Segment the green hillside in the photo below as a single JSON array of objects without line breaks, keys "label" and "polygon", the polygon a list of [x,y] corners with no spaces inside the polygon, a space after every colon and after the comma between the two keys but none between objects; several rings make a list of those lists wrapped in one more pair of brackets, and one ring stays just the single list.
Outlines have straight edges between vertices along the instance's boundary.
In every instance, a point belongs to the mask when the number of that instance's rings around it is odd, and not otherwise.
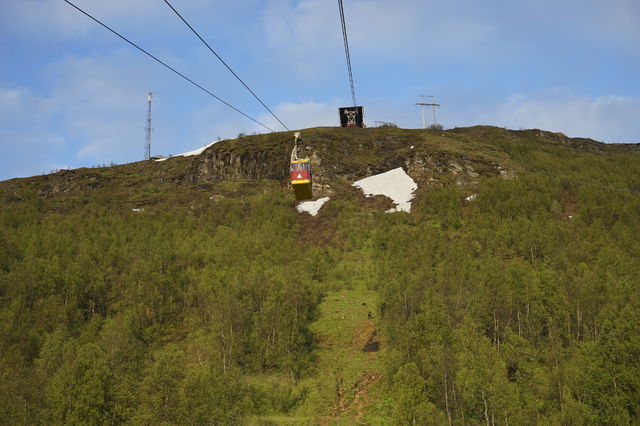
[{"label": "green hillside", "polygon": [[[0,182],[0,424],[542,424],[546,425],[639,424],[640,413],[640,145],[602,144],[539,130],[516,131],[480,126],[445,131],[318,128],[303,130],[303,153],[312,159],[315,195],[332,197],[315,217],[296,211],[296,202],[286,184],[292,133],[257,135],[218,142],[199,156],[78,170]],[[351,182],[401,166],[419,184],[410,213],[384,213],[393,204],[384,196],[366,198]]]}]

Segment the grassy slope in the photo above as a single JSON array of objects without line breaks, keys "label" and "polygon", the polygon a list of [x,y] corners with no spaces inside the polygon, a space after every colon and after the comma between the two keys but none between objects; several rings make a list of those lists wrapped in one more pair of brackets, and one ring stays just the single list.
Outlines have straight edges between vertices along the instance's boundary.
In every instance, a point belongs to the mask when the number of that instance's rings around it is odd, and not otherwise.
[{"label": "grassy slope", "polygon": [[257,424],[265,422],[272,422],[278,424],[325,424],[342,423],[349,424],[362,423],[369,424],[391,421],[385,414],[385,407],[381,406],[382,378],[384,374],[384,357],[386,349],[384,339],[376,325],[375,319],[368,319],[368,313],[371,309],[376,317],[375,308],[378,304],[377,292],[360,287],[353,290],[344,290],[328,291],[319,307],[319,318],[310,326],[317,343],[313,353],[314,361],[312,371],[295,385],[306,393],[304,401],[287,416],[280,415],[264,416],[252,420]]},{"label": "grassy slope", "polygon": [[[387,338],[378,321],[379,294],[368,287],[371,277],[369,270],[369,228],[378,224],[379,206],[384,200],[343,199],[330,202],[316,219],[303,214],[296,218],[300,226],[300,237],[310,242],[307,255],[333,256],[333,262],[323,280],[325,294],[316,319],[309,327],[316,339],[312,354],[313,366],[295,385],[295,391],[306,396],[287,415],[277,414],[256,417],[251,420],[256,423],[298,424],[303,423],[388,423],[390,413],[388,389],[383,381]],[[385,159],[397,151],[384,153],[384,147],[368,151],[368,142],[388,138],[399,142],[396,150],[406,150],[409,143],[434,154],[458,155],[512,166],[519,173],[531,173],[543,179],[551,179],[586,188],[601,185],[629,188],[640,188],[637,153],[604,153],[592,150],[578,150],[565,145],[556,134],[541,134],[537,131],[511,132],[496,128],[478,127],[444,132],[426,132],[397,129],[365,129],[357,133],[342,129],[311,129],[307,131],[311,145],[325,149],[325,162],[338,161],[350,153],[350,146],[362,145],[347,165],[357,174],[368,168],[385,169]],[[199,185],[185,184],[182,180],[185,172],[193,168],[194,158],[177,158],[161,163],[139,163],[109,168],[73,171],[47,176],[9,181],[0,185],[2,202],[19,212],[20,202],[44,193],[54,195],[43,200],[42,216],[73,210],[90,198],[121,212],[129,211],[135,207],[144,207],[147,213],[187,210],[194,217],[217,201],[212,196],[226,197],[234,203],[260,192],[278,191],[282,184],[271,181],[230,181]],[[280,136],[263,135],[225,143],[232,147],[281,150]],[[289,379],[278,374],[251,376],[248,381],[272,381],[290,383]],[[577,201],[570,196],[561,207],[564,213],[575,211]],[[380,343],[379,351],[367,352],[363,350],[369,339]],[[374,320],[368,320],[366,316],[368,310],[374,311]],[[629,171],[611,170],[612,163]],[[359,194],[346,190],[338,195],[345,196]],[[61,188],[71,188],[69,193],[55,191]],[[290,198],[288,208],[295,204]]]}]

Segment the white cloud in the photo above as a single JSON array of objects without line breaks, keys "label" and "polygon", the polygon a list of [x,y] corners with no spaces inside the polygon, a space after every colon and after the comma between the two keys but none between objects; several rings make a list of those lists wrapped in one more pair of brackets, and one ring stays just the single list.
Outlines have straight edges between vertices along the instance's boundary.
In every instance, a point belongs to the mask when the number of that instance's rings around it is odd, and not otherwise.
[{"label": "white cloud", "polygon": [[[477,64],[509,64],[529,60],[531,55],[543,54],[560,43],[573,44],[577,43],[610,47],[640,53],[640,48],[637,42],[640,38],[640,3],[636,0],[615,0],[604,2],[597,0],[547,0],[520,2],[480,2],[473,0],[453,0],[445,2],[430,0],[407,0],[392,2],[385,0],[351,0],[344,5],[354,70],[357,76],[365,66],[369,69],[380,63],[394,62],[400,67],[406,64],[422,64],[427,70],[452,59],[464,64],[472,60]],[[264,30],[275,54],[288,58],[297,73],[296,77],[313,81],[321,78],[338,64],[343,67],[342,39],[336,2],[322,0],[280,1],[269,2],[264,15]]]},{"label": "white cloud", "polygon": [[253,123],[167,72],[153,72],[158,66],[125,47],[111,53],[80,56],[68,56],[42,70],[43,79],[47,81],[49,88],[38,93],[22,87],[0,88],[0,143],[3,153],[0,163],[0,179],[49,172],[63,165],[91,166],[102,164],[130,162],[142,159],[144,150],[147,98],[147,92],[155,87],[159,89],[154,98],[152,154],[174,154],[205,145],[218,138],[236,137],[240,131],[249,132]]},{"label": "white cloud", "polygon": [[44,99],[39,98],[26,89],[21,87],[15,88],[0,88],[0,121],[5,129],[9,126],[12,127],[17,127],[18,124],[27,124],[30,116],[36,119],[36,120],[44,114],[48,114],[48,108]]},{"label": "white cloud", "polygon": [[580,37],[595,44],[617,45],[635,53],[640,53],[637,41],[640,37],[640,27],[637,22],[640,18],[640,3],[636,0],[610,0],[606,1],[596,0],[566,0],[559,2],[555,0],[540,0],[534,3],[519,3],[518,7],[521,11],[523,16],[527,15],[532,17],[535,22],[544,22],[552,27],[561,28],[565,31],[569,30],[575,36]]},{"label": "white cloud", "polygon": [[[585,137],[608,142],[640,142],[640,98],[620,96],[604,96],[593,98],[573,95],[557,90],[550,90],[533,96],[513,95],[491,109],[483,112],[476,106],[475,123],[491,124],[511,128],[536,128],[552,131],[559,131],[574,137]],[[474,120],[470,114],[469,121]]]},{"label": "white cloud", "polygon": [[76,145],[75,157],[81,162],[106,163],[113,161],[119,162],[138,158],[142,152],[145,102],[148,85],[144,83],[144,59],[126,50],[121,50],[108,55],[94,55],[81,58],[69,57],[49,68],[46,73],[55,83],[49,95],[49,102],[55,106],[56,116],[53,126],[61,126],[69,139],[83,141],[80,145]]},{"label": "white cloud", "polygon": [[48,99],[37,96],[27,89],[23,88],[12,88],[0,87],[0,149],[3,153],[0,157],[0,179],[5,179],[13,177],[21,177],[48,172],[57,168],[53,153],[64,149],[66,145],[65,139],[57,132],[49,128],[49,121],[52,111],[52,106]]},{"label": "white cloud", "polygon": [[[335,126],[339,124],[337,107],[330,104],[322,103],[318,103],[311,101],[297,103],[281,103],[275,107],[274,112],[290,129],[301,129],[322,126]],[[275,130],[282,130],[282,126],[269,114],[261,114],[259,120]],[[264,132],[263,128],[256,131]]]},{"label": "white cloud", "polygon": [[494,24],[489,19],[486,6],[475,1],[463,0],[455,0],[444,2],[414,0],[398,2],[390,2],[382,0],[361,0],[354,3],[351,9],[350,26],[356,48],[373,52],[380,51],[390,52],[394,55],[419,54],[445,54],[462,51],[473,54],[474,48],[494,36]]},{"label": "white cloud", "polygon": [[[451,8],[451,2],[443,3],[431,1],[407,0],[400,2],[390,2],[382,0],[356,0],[345,4],[345,14],[351,52],[354,57],[364,54],[377,56],[382,51],[385,59],[396,58],[409,59],[407,55],[443,54],[462,50],[473,54],[473,47],[494,35],[493,27],[483,14],[484,7],[472,1],[460,0]],[[318,73],[312,73],[314,69],[327,70],[326,61],[342,60],[343,44],[337,3],[324,0],[306,0],[295,2],[281,0],[269,3],[264,16],[264,28],[272,48],[281,50],[292,59],[292,66],[298,67],[303,77],[316,78]],[[416,56],[413,60],[425,60]]]},{"label": "white cloud", "polygon": [[0,141],[3,152],[2,177],[49,172],[59,164],[88,166],[129,161],[141,158],[143,153],[146,85],[140,83],[141,77],[129,74],[136,61],[127,53],[117,52],[112,55],[80,58],[68,57],[43,72],[55,85],[46,93],[35,93],[23,87],[11,88],[0,88]]},{"label": "white cloud", "polygon": [[224,139],[237,137],[239,133],[259,132],[264,133],[267,131],[244,117],[230,110],[216,102],[217,103],[211,103],[195,112],[191,118],[189,125],[193,126],[195,132],[189,140],[185,141],[184,145],[189,148],[197,148],[208,144],[215,141],[219,138]]},{"label": "white cloud", "polygon": [[[537,128],[550,131],[559,131],[573,137],[585,137],[608,142],[640,142],[640,98],[617,96],[604,96],[593,98],[575,95],[559,90],[548,90],[529,96],[517,94],[487,102],[481,97],[470,102],[467,96],[462,104],[450,103],[445,106],[444,111],[437,111],[438,121],[448,127],[486,124],[515,129],[524,128]],[[339,100],[331,103],[309,102],[278,104],[274,111],[291,129],[301,129],[318,126],[338,126],[337,104],[341,104]],[[391,121],[403,127],[413,128],[421,127],[419,111],[413,104],[398,105],[378,99],[365,112],[368,126],[375,126],[374,120]],[[267,114],[262,114],[259,119],[274,129],[280,129],[274,118]],[[424,113],[429,125],[432,119],[432,112],[429,110]],[[265,132],[257,127],[253,131]]]}]

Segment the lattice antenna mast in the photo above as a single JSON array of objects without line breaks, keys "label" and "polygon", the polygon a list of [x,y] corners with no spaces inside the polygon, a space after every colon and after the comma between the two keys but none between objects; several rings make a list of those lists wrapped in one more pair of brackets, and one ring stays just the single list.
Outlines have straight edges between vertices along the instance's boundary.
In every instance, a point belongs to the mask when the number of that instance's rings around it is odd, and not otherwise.
[{"label": "lattice antenna mast", "polygon": [[151,115],[151,109],[153,92],[148,92],[148,106],[147,123],[146,132],[145,155],[145,160],[149,160],[151,156],[150,151],[151,153],[151,137],[152,129],[151,124],[152,120]]}]

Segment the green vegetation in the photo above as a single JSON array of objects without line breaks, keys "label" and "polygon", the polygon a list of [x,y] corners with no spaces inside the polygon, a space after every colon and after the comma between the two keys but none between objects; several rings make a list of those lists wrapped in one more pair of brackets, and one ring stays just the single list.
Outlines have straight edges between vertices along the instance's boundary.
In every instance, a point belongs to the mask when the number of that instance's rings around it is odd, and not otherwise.
[{"label": "green vegetation", "polygon": [[37,198],[3,209],[1,216],[3,249],[0,276],[2,303],[2,391],[2,418],[25,423],[117,423],[128,420],[141,423],[182,422],[202,423],[226,416],[232,419],[250,410],[263,409],[255,403],[270,404],[271,389],[264,389],[258,396],[240,380],[242,372],[285,371],[295,379],[307,368],[311,339],[308,329],[320,296],[318,284],[297,278],[303,265],[295,255],[296,213],[289,206],[283,190],[266,195],[255,196],[245,202],[222,200],[195,214],[188,209],[175,212],[122,212],[90,200],[77,210],[42,215],[46,204]]},{"label": "green vegetation", "polygon": [[[640,208],[639,195],[566,186],[534,176],[511,181],[488,180],[479,187],[480,197],[469,207],[459,202],[462,194],[452,187],[435,190],[419,201],[414,216],[385,217],[376,238],[381,306],[392,350],[387,369],[393,385],[415,392],[415,373],[408,382],[407,370],[418,373],[424,399],[435,406],[421,404],[420,399],[408,398],[413,404],[400,404],[398,414],[425,424],[436,413],[445,414],[454,423],[497,423],[588,424],[625,424],[637,420],[640,358],[638,286],[640,262],[636,254],[640,246],[634,236],[640,232],[639,217],[622,213]],[[575,199],[575,203],[563,204],[566,199]]]},{"label": "green vegetation", "polygon": [[[385,200],[364,198],[356,191],[331,180],[337,193],[316,218],[296,212],[292,194],[276,181],[236,179],[189,185],[184,179],[195,167],[191,158],[62,173],[0,183],[0,423],[5,424],[390,424],[638,424],[640,415],[640,194],[623,189],[640,188],[640,154],[594,146],[574,147],[559,135],[479,127],[441,132],[420,132],[389,128],[353,133],[354,158],[340,162],[341,171],[356,175],[385,166],[387,159],[413,145],[434,157],[441,153],[473,162],[478,178],[461,184],[449,175],[421,185],[411,213],[385,214]],[[327,152],[323,159],[349,156],[345,130],[312,129],[313,143]],[[279,135],[247,136],[241,141],[276,150]],[[481,172],[492,163],[507,165],[515,176]],[[367,154],[367,142],[393,140],[395,152],[379,144]]]}]

